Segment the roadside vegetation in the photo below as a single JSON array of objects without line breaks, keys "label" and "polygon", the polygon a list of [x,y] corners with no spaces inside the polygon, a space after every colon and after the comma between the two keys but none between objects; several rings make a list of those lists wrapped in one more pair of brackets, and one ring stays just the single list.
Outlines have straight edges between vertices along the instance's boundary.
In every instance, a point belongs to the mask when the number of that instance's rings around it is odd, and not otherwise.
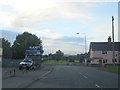
[{"label": "roadside vegetation", "polygon": [[107,66],[100,69],[103,70],[104,70],[112,72],[120,73],[120,66]]},{"label": "roadside vegetation", "polygon": [[[30,46],[41,46],[42,47],[42,41],[39,37],[34,34],[27,32],[22,32],[24,33],[20,34],[17,35],[15,40],[14,41],[12,46],[11,43],[7,40],[4,38],[0,38],[0,48],[4,49],[3,50],[2,54],[2,58],[11,59],[18,59],[16,60],[25,58],[25,53],[26,55],[25,50]],[[41,48],[40,53],[41,51],[41,54],[44,52],[42,48]]]},{"label": "roadside vegetation", "polygon": [[70,62],[66,60],[58,60],[60,61],[54,60],[45,60],[47,61],[43,61],[42,64],[77,64],[81,63],[77,60],[73,61],[75,62]]}]

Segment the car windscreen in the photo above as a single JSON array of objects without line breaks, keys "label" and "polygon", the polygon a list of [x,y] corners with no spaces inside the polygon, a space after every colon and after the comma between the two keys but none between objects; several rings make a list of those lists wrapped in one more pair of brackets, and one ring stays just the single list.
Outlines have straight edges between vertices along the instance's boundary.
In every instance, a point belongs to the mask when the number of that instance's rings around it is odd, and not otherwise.
[{"label": "car windscreen", "polygon": [[23,62],[30,62],[31,64],[32,61],[28,59],[24,59]]}]

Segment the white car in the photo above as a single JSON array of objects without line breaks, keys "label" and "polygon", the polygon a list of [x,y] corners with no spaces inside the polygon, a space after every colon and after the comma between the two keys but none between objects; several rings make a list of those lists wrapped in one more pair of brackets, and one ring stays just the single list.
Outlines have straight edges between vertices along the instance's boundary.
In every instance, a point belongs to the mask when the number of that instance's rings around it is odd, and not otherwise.
[{"label": "white car", "polygon": [[26,58],[21,62],[20,62],[19,66],[19,70],[26,69],[28,70],[34,68],[33,66],[33,62],[32,59],[28,58]]}]

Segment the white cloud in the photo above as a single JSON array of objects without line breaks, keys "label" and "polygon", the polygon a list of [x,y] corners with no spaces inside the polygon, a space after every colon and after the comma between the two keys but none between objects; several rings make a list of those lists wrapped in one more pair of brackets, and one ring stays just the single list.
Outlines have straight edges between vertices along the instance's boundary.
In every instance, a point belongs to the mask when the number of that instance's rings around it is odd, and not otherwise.
[{"label": "white cloud", "polygon": [[70,45],[58,46],[56,43],[56,47],[44,47],[44,51],[45,50],[44,54],[54,53],[58,50],[62,50],[61,51],[65,53],[63,54],[69,54],[74,55],[80,53],[84,53],[83,50],[84,52],[84,48],[79,46],[74,46]]},{"label": "white cloud", "polygon": [[[95,28],[92,30],[90,31],[94,34],[88,34],[90,35],[88,36],[93,38],[89,41],[96,42],[94,41],[101,42],[99,41],[103,42],[107,42],[108,36],[112,36],[112,25],[109,23],[108,25],[100,26],[96,28]],[[118,41],[118,29],[117,25],[115,25],[114,30],[115,41]],[[117,23],[116,22],[116,24],[117,24]],[[98,38],[95,38],[96,37]]]},{"label": "white cloud", "polygon": [[28,32],[36,34],[38,37],[44,37],[49,38],[55,40],[53,39],[58,39],[64,37],[62,35],[58,33],[53,31],[54,30],[47,29],[33,30],[32,30],[29,28],[25,28],[24,31],[28,31]]},{"label": "white cloud", "polygon": [[40,23],[51,20],[56,20],[57,18],[61,18],[76,19],[81,18],[85,20],[87,19],[91,19],[91,18],[90,14],[85,11],[88,9],[89,9],[89,4],[83,3],[79,3],[80,4],[78,5],[77,5],[78,3],[75,2],[74,3],[61,1],[57,0],[59,1],[51,0],[43,0],[45,1],[37,0],[11,0],[10,2],[7,0],[2,1],[4,2],[0,2],[0,5],[7,5],[12,7],[12,9],[17,13],[9,12],[10,13],[3,11],[0,12],[1,16],[0,17],[2,18],[1,21],[3,22],[7,22],[7,25],[5,26],[8,26],[13,29],[20,30],[21,30],[27,27],[32,28],[33,26],[38,24],[39,23]]},{"label": "white cloud", "polygon": [[85,53],[83,52],[84,50],[84,45],[76,45],[78,44],[74,45],[69,43],[65,43],[64,41],[57,40],[48,38],[44,38],[43,36],[42,41],[43,39],[43,44],[44,48],[43,46],[45,52],[43,53],[45,54],[54,53],[58,50],[60,50],[64,52],[66,54],[72,54]]},{"label": "white cloud", "polygon": [[52,32],[54,31],[47,29],[45,29],[40,32],[47,35],[44,36],[48,36],[53,39],[57,39],[62,37],[63,36],[55,32]]},{"label": "white cloud", "polygon": [[[15,30],[24,31],[28,31],[34,33],[38,36],[45,36],[51,39],[42,39],[46,51],[52,50],[55,51],[59,49],[68,53],[82,52],[84,50],[82,46],[74,45],[74,46],[71,44],[65,43],[58,41],[54,40],[64,37],[62,35],[50,29],[46,26],[45,29],[37,29],[35,28],[40,27],[40,23],[44,23],[44,22],[56,20],[61,18],[66,19],[73,19],[71,20],[80,19],[85,21],[85,24],[87,20],[91,20],[92,18],[92,16],[90,12],[88,12],[90,7],[93,7],[92,4],[86,3],[80,3],[83,2],[92,2],[93,0],[65,0],[66,1],[60,0],[9,0],[1,0],[0,3],[0,5],[6,5],[11,6],[14,12],[9,11],[9,12],[4,11],[0,11],[0,24],[11,29]],[[92,36],[94,31],[94,37],[99,37],[94,39],[92,39],[98,41],[99,39],[102,40],[101,38],[103,38],[103,40],[107,40],[107,36],[111,33],[107,31],[110,30],[111,30],[110,26],[104,26],[96,28],[92,31],[90,31],[90,32]],[[114,0],[103,0],[105,1],[112,1]],[[93,1],[101,1],[99,0],[95,0]],[[103,34],[104,33],[106,34]]]},{"label": "white cloud", "polygon": [[20,11],[25,11],[29,10],[33,8],[49,8],[54,6],[55,4],[54,5],[55,1],[53,0],[14,0],[8,1],[10,0],[3,0],[5,1],[1,1],[0,4],[8,5],[12,6],[15,10]]},{"label": "white cloud", "polygon": [[15,15],[8,12],[4,12],[0,11],[0,24],[4,26],[9,27],[11,26],[11,22],[15,21],[14,20]]},{"label": "white cloud", "polygon": [[57,33],[52,30],[48,29],[42,29],[35,32],[34,30],[34,34],[35,33],[39,35],[48,37],[52,39],[57,39],[62,37],[62,35]]}]

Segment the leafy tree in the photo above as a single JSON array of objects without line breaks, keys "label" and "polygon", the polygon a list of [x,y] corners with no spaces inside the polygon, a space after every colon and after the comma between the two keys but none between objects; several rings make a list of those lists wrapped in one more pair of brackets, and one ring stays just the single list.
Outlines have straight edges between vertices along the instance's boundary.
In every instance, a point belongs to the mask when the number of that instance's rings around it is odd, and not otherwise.
[{"label": "leafy tree", "polygon": [[56,51],[55,57],[56,55],[56,60],[62,60],[64,55],[65,54],[61,51],[60,50]]},{"label": "leafy tree", "polygon": [[11,58],[12,56],[11,52],[12,54],[10,42],[4,38],[0,38],[0,46],[1,46],[3,50],[3,54],[2,57],[5,58]]},{"label": "leafy tree", "polygon": [[85,59],[85,58],[89,58],[89,53],[86,53],[82,54],[77,54],[77,59],[81,61],[79,62],[83,62]]},{"label": "leafy tree", "polygon": [[[12,47],[12,51],[13,55],[12,58],[15,59],[23,59],[25,56],[25,51],[26,47],[33,46],[42,46],[42,41],[39,39],[41,38],[39,38],[35,35],[27,32],[23,32],[25,33],[19,34],[16,36],[16,41],[15,39],[14,43]],[[43,50],[41,50],[41,53],[43,53]]]},{"label": "leafy tree", "polygon": [[51,52],[49,55],[48,53],[49,60],[52,60],[53,56]]}]

